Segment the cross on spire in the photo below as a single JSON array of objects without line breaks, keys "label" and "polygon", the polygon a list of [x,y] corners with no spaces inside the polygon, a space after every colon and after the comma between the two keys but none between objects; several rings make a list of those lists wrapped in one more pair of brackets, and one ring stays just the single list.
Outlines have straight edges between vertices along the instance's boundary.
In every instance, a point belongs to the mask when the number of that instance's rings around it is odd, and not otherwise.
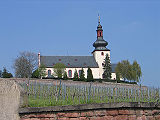
[{"label": "cross on spire", "polygon": [[98,24],[100,24],[100,16],[98,12],[98,16],[99,20],[98,18]]}]

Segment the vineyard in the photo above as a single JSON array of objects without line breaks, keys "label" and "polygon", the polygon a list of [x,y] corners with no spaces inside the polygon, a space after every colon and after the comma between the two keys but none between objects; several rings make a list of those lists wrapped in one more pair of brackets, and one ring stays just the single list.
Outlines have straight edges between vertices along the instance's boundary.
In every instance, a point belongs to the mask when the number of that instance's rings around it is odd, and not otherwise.
[{"label": "vineyard", "polygon": [[153,88],[143,87],[136,85],[133,87],[128,88],[128,87],[112,85],[113,86],[105,86],[93,85],[93,83],[76,85],[72,84],[66,84],[60,81],[60,82],[56,84],[48,83],[44,83],[33,81],[35,82],[31,81],[30,82],[29,84],[25,83],[26,82],[20,83],[23,89],[24,88],[28,96],[28,106],[31,107],[38,107],[51,106],[72,105],[82,104],[93,103],[99,103],[120,102],[159,102],[160,96],[160,89],[158,88]]}]

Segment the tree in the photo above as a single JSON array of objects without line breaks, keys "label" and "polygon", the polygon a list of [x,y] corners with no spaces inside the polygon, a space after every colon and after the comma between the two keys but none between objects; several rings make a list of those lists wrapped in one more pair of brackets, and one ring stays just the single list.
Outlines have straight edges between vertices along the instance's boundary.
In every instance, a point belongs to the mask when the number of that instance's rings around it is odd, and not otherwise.
[{"label": "tree", "polygon": [[108,54],[106,54],[106,55],[103,68],[104,69],[103,78],[110,79],[111,79],[111,66],[110,59]]},{"label": "tree", "polygon": [[128,70],[126,74],[127,81],[128,79],[131,83],[131,80],[133,80],[133,68],[132,70],[133,66],[129,63],[127,70]]},{"label": "tree", "polygon": [[37,68],[32,74],[31,78],[39,78],[39,72]]},{"label": "tree", "polygon": [[134,61],[133,64],[129,64],[131,63],[127,60],[122,60],[124,61],[119,62],[116,67],[115,69],[116,73],[116,77],[119,78],[123,78],[125,80],[131,80],[129,81],[133,80],[137,82],[139,82],[139,80],[142,74],[140,66],[137,62],[138,61]]},{"label": "tree", "polygon": [[88,67],[87,74],[87,82],[89,82],[93,81],[93,77],[92,70],[91,71],[90,67]]},{"label": "tree", "polygon": [[122,79],[122,72],[121,74],[122,70],[122,65],[119,61],[115,69],[116,75],[116,79],[119,80],[120,80],[121,77]]},{"label": "tree", "polygon": [[141,67],[140,66],[137,62],[138,61],[134,61],[132,65],[132,69],[133,79],[134,81],[139,82],[140,80],[140,78],[142,75]]},{"label": "tree", "polygon": [[45,77],[46,75],[46,66],[43,64],[42,63],[38,69],[39,73],[39,78]]},{"label": "tree", "polygon": [[41,64],[39,68],[35,70],[32,74],[32,78],[41,78],[46,76],[46,68],[44,64]]},{"label": "tree", "polygon": [[13,75],[7,71],[7,70],[4,66],[2,74],[2,78],[9,78],[13,77]]},{"label": "tree", "polygon": [[20,78],[24,78],[31,77],[33,71],[36,70],[38,63],[38,58],[36,54],[32,52],[20,52],[20,55],[16,58],[14,62],[13,67],[15,71],[15,76]]},{"label": "tree", "polygon": [[82,69],[80,75],[80,80],[84,80],[83,81],[85,80],[85,76],[83,68]]},{"label": "tree", "polygon": [[120,73],[117,72],[116,75],[116,80],[120,80]]},{"label": "tree", "polygon": [[78,75],[77,70],[75,69],[74,75],[73,79],[76,80],[80,79],[78,77]]},{"label": "tree", "polygon": [[62,63],[56,63],[53,67],[53,69],[55,76],[59,77],[57,78],[62,78],[63,75],[65,71],[65,67],[66,68],[64,64]]},{"label": "tree", "polygon": [[123,78],[125,82],[126,79],[128,79],[128,80],[132,78],[131,73],[131,66],[128,60],[124,60],[120,62],[119,62],[116,67],[115,70],[116,68],[116,76],[117,74],[119,78]]},{"label": "tree", "polygon": [[128,60],[124,60],[121,62],[122,66],[122,70],[121,68],[122,72],[121,70],[122,77],[124,80],[124,81],[130,77],[129,70],[130,72],[130,64]]},{"label": "tree", "polygon": [[63,75],[63,79],[65,80],[69,79],[68,78],[66,70]]}]

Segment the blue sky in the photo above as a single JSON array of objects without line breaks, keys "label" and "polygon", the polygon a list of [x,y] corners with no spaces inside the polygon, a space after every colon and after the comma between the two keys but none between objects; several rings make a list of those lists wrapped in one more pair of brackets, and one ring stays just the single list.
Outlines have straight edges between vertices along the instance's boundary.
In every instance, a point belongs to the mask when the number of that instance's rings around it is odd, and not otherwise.
[{"label": "blue sky", "polygon": [[92,45],[96,38],[96,29],[98,22],[98,12],[101,17],[101,22],[104,32],[104,39],[109,43],[107,47],[111,50],[111,62],[116,63],[122,60],[128,59],[131,63],[136,59],[141,66],[143,74],[142,79],[142,84],[150,86],[160,86],[160,46],[160,2],[157,0],[92,0],[94,1],[86,0],[18,0],[0,0],[0,55],[1,53],[0,62],[0,70],[5,66],[10,72],[14,73],[12,66],[14,60],[19,54],[19,52],[25,51],[29,51],[37,53],[39,52],[43,55],[90,55],[94,48]]}]

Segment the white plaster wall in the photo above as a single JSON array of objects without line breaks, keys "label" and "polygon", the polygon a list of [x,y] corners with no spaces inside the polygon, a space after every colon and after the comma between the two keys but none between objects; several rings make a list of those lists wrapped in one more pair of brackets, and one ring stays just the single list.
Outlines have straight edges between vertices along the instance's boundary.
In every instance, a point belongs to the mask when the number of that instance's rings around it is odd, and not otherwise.
[{"label": "white plaster wall", "polygon": [[111,79],[114,79],[112,80],[116,79],[116,73],[111,73]]},{"label": "white plaster wall", "polygon": [[[98,68],[91,68],[94,80],[95,79],[99,79],[101,77],[102,79],[101,75],[102,77],[103,71],[101,74],[99,70],[101,69]],[[79,74],[79,70],[82,70],[82,68],[66,68],[65,71],[67,72],[67,76],[69,76],[68,73],[69,70],[72,70],[72,79],[74,77],[74,73],[76,69],[78,74]],[[46,78],[48,75],[48,70],[51,70],[51,74],[53,75],[53,68],[46,68]],[[86,79],[87,77],[87,72],[88,68],[83,68],[85,76]],[[111,75],[111,79],[116,79],[116,73],[112,73]]]},{"label": "white plaster wall", "polygon": [[100,68],[91,68],[94,80],[95,79],[99,79],[100,74],[99,69]]},{"label": "white plaster wall", "polygon": [[[66,68],[67,76],[69,76],[68,73],[69,70],[72,70],[72,77],[71,78],[75,77],[74,76],[74,73],[76,69],[79,76],[79,70],[82,70],[82,68]],[[87,68],[83,68],[85,76],[86,79],[87,76]]]},{"label": "white plaster wall", "polygon": [[[108,54],[110,58],[110,51],[99,51],[95,51],[93,54],[93,55],[95,59],[98,64],[99,68],[99,78],[103,79],[102,78],[102,75],[104,71],[103,68],[102,63],[103,63],[106,56],[106,54]],[[103,55],[101,55],[102,52],[105,54]]]},{"label": "white plaster wall", "polygon": [[53,73],[53,68],[46,68],[46,78],[48,75],[48,70],[51,70],[51,76]]},{"label": "white plaster wall", "polygon": [[[99,68],[91,68],[93,76],[93,78],[98,79],[99,77],[99,73],[100,75],[99,70]],[[67,72],[67,76],[69,76],[68,73],[69,70],[72,70],[72,77],[71,78],[75,77],[74,76],[74,73],[76,69],[78,74],[79,74],[79,70],[82,70],[82,68],[66,68],[65,71]],[[46,75],[47,73],[46,78],[48,75],[48,70],[51,70],[51,75],[55,74],[54,73],[53,68],[46,68]],[[86,79],[87,77],[87,72],[88,68],[83,68],[85,76]]]}]

